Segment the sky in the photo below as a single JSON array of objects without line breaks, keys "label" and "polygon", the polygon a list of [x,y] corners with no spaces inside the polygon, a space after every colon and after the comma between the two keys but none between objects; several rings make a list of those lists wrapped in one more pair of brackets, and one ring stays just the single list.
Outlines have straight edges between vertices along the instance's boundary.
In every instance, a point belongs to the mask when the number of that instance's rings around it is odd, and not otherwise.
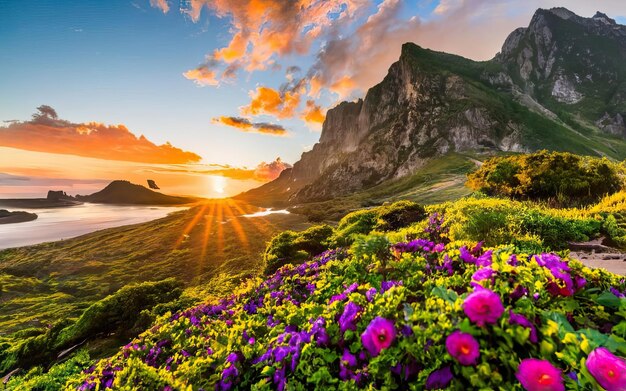
[{"label": "sky", "polygon": [[[318,141],[325,112],[339,102],[358,98],[384,77],[389,66],[398,58],[402,42],[411,41],[428,48],[454,53],[477,60],[492,59],[512,29],[527,25],[536,9],[563,6],[583,16],[592,16],[598,9],[626,25],[626,5],[623,0],[525,0],[107,0],[40,0],[36,1],[0,0],[0,121],[6,121],[0,135],[0,193],[20,194],[15,177],[27,177],[45,186],[43,178],[69,180],[79,189],[83,179],[105,180],[129,173],[139,180],[147,163],[163,182],[181,185],[173,190],[211,196],[228,195],[271,179]],[[227,186],[214,186],[208,193],[192,184],[210,173],[228,178]],[[100,161],[132,162],[116,172],[103,173]],[[71,164],[82,166],[82,170],[67,170]],[[36,111],[43,104],[53,111]]]}]

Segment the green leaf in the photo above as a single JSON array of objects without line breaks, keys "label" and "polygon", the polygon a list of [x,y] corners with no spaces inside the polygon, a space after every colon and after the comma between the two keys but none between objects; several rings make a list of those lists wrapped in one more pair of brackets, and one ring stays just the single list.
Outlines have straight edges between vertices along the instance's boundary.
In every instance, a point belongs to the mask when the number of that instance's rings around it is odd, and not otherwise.
[{"label": "green leaf", "polygon": [[574,333],[575,331],[574,329],[565,316],[565,315],[558,313],[554,312],[544,311],[542,314],[546,320],[552,320],[559,325],[559,335],[564,331]]},{"label": "green leaf", "polygon": [[453,291],[440,286],[437,286],[432,289],[431,294],[440,298],[441,298],[450,303],[454,303],[458,297],[458,295]]},{"label": "green leaf", "polygon": [[613,308],[619,308],[620,304],[620,300],[617,296],[612,293],[608,291],[606,291],[601,294],[600,294],[596,300],[597,303],[606,307]]}]

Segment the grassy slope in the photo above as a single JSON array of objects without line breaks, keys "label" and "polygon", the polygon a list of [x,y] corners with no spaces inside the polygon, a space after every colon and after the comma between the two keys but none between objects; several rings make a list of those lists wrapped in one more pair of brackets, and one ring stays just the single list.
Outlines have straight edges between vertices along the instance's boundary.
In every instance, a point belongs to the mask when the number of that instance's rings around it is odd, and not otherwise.
[{"label": "grassy slope", "polygon": [[244,218],[239,215],[255,210],[253,206],[233,201],[212,201],[152,222],[104,230],[72,239],[27,247],[0,251],[0,336],[28,327],[41,327],[64,318],[75,318],[89,305],[129,283],[160,280],[169,277],[175,277],[190,286],[205,283],[222,274],[241,276],[253,274],[260,268],[259,259],[267,240],[277,232],[288,229],[302,229],[306,227],[303,217],[296,215],[273,215],[255,218]]},{"label": "grassy slope", "polygon": [[452,153],[442,157],[433,159],[428,162],[414,174],[400,179],[387,181],[373,187],[351,195],[327,201],[307,203],[295,206],[290,210],[306,215],[314,221],[331,220],[338,220],[347,212],[361,208],[398,200],[409,200],[427,204],[454,200],[469,194],[470,190],[465,186],[466,174],[476,168],[476,163],[485,157],[476,155]]},{"label": "grassy slope", "polygon": [[[571,122],[566,123],[559,121],[555,121],[532,111],[513,100],[510,94],[498,91],[484,80],[484,73],[496,73],[503,70],[501,65],[491,61],[477,62],[458,56],[421,48],[413,44],[405,44],[402,50],[414,60],[417,72],[421,69],[430,69],[439,72],[457,74],[463,77],[472,87],[472,101],[477,102],[489,108],[493,115],[505,123],[509,120],[524,126],[523,142],[530,148],[535,150],[544,149],[571,152],[584,155],[601,155],[620,160],[626,158],[626,140],[603,133],[596,129],[586,128],[584,132],[579,128],[574,129]],[[557,109],[560,114],[580,111],[580,107],[562,105]]]}]

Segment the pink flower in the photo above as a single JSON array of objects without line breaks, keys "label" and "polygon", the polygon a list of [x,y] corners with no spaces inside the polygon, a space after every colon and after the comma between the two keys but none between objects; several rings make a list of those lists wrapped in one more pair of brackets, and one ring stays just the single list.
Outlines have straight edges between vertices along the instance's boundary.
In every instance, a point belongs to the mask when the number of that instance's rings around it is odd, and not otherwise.
[{"label": "pink flower", "polygon": [[376,357],[380,352],[380,351],[389,347],[395,339],[396,330],[393,321],[381,317],[377,317],[371,321],[362,335],[361,339],[364,346],[368,351],[372,357]]},{"label": "pink flower", "polygon": [[589,354],[586,362],[586,366],[588,370],[601,387],[608,391],[626,391],[626,360],[618,357],[613,354],[606,348],[597,348]]},{"label": "pink flower", "polygon": [[504,309],[499,296],[491,290],[479,287],[466,298],[463,304],[464,311],[471,321],[482,327],[487,323],[491,324],[496,323],[498,319],[502,316]]},{"label": "pink flower", "polygon": [[448,336],[446,340],[446,346],[448,353],[458,361],[462,365],[475,365],[480,355],[480,348],[479,344],[471,334],[461,332],[457,330]]},{"label": "pink flower", "polygon": [[520,364],[516,376],[524,388],[528,391],[565,391],[561,371],[546,360],[532,359],[524,359]]}]

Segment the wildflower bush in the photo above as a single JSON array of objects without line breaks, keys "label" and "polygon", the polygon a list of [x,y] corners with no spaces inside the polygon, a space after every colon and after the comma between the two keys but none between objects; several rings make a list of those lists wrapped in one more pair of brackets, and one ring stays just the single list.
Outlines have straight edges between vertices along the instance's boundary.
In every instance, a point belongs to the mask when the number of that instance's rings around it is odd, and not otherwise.
[{"label": "wildflower bush", "polygon": [[424,226],[419,239],[392,240],[402,233],[355,236],[352,247],[327,251],[305,263],[282,268],[266,279],[254,279],[225,299],[162,316],[153,327],[122,348],[113,358],[102,360],[65,384],[68,389],[232,390],[383,389],[418,390],[448,388],[458,390],[472,389],[537,390],[592,389],[623,390],[626,378],[626,281],[617,275],[584,267],[580,262],[552,253],[526,254],[513,252],[513,246],[482,247],[482,243],[450,242],[440,215],[432,217]]}]

